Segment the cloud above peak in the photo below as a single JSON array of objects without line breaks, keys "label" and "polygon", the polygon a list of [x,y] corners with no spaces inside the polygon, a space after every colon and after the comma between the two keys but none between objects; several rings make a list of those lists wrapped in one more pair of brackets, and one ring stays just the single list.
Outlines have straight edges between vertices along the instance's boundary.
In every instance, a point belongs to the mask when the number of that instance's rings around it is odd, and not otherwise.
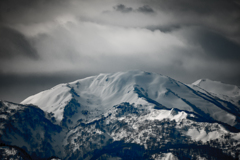
[{"label": "cloud above peak", "polygon": [[11,28],[3,26],[0,26],[0,58],[3,59],[9,59],[23,57],[29,58],[33,60],[38,60],[39,58],[39,56],[36,50],[32,45],[30,41],[21,33]]},{"label": "cloud above peak", "polygon": [[175,1],[171,0],[167,1],[163,0],[139,0],[104,0],[100,2],[97,0],[74,0],[64,1],[52,0],[48,1],[10,0],[10,1],[0,1],[1,25],[6,27],[1,27],[0,47],[1,53],[0,65],[2,72],[15,74],[50,73],[70,72],[74,73],[87,72],[91,74],[102,72],[113,72],[121,70],[139,69],[162,73],[183,81],[190,82],[203,77],[214,79],[222,74],[229,75],[228,79],[234,78],[240,80],[240,76],[234,71],[236,67],[240,67],[240,59],[239,55],[240,47],[240,10],[239,6],[231,1],[223,0],[211,0],[204,2],[200,0],[185,0]]},{"label": "cloud above peak", "polygon": [[133,11],[134,10],[130,7],[126,7],[125,5],[121,4],[118,5],[113,7],[114,10],[124,13],[128,13]]},{"label": "cloud above peak", "polygon": [[154,11],[150,6],[146,5],[143,6],[138,8],[137,10],[138,12],[149,13],[154,13]]},{"label": "cloud above peak", "polygon": [[148,14],[150,13],[154,13],[154,10],[148,5],[144,5],[140,7],[136,8],[138,9],[134,9],[131,7],[126,7],[125,5],[121,4],[115,6],[112,8],[116,11],[124,13],[137,12]]}]

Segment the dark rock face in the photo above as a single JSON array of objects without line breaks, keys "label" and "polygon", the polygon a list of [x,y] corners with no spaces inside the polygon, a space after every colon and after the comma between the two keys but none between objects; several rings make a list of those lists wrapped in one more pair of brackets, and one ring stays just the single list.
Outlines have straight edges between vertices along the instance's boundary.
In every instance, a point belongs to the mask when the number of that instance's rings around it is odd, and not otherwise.
[{"label": "dark rock face", "polygon": [[78,109],[80,108],[80,105],[73,97],[70,102],[65,106],[63,114],[63,119],[61,123],[62,126],[66,128],[73,123],[70,118],[75,114],[78,113]]},{"label": "dark rock face", "polygon": [[35,106],[29,105],[28,106],[5,102],[1,104],[0,112],[1,114],[1,121],[1,126],[2,126],[0,130],[2,134],[0,138],[1,143],[5,143],[5,144],[18,146],[22,148],[27,152],[35,159],[42,158],[46,158],[56,154],[53,148],[52,143],[54,140],[53,135],[61,132],[61,127],[54,125],[49,119],[45,118],[45,114],[42,110]]}]

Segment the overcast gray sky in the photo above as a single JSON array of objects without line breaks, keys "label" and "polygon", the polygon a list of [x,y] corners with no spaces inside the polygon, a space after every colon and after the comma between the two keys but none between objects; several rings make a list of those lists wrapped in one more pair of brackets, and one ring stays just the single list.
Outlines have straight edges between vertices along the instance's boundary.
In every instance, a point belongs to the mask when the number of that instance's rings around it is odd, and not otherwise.
[{"label": "overcast gray sky", "polygon": [[159,0],[52,0],[1,0],[0,5],[0,99],[15,102],[19,102],[31,95],[54,86],[59,83],[71,81],[104,72],[110,72],[125,71],[135,69],[160,73],[186,83],[191,83],[200,78],[207,78],[240,86],[240,0]]}]

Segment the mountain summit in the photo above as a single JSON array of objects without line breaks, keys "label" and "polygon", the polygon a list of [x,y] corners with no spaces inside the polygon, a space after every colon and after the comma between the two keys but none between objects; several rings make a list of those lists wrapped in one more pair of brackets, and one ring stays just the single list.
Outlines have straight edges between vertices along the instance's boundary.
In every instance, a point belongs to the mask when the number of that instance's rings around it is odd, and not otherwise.
[{"label": "mountain summit", "polygon": [[[64,84],[60,84],[50,89],[29,97],[18,104],[7,102],[1,102],[1,118],[2,118],[0,131],[1,135],[1,142],[8,145],[14,145],[22,148],[33,157],[44,158],[55,156],[65,159],[184,159],[229,159],[238,158],[240,133],[240,109],[236,102],[238,97],[234,86],[220,84],[209,80],[200,80],[192,84],[188,85],[163,75],[140,71],[129,71],[106,74],[101,74],[72,82]],[[24,121],[26,125],[17,125],[24,119],[29,119],[30,121]],[[228,98],[221,96],[229,94]],[[221,93],[227,90],[230,92]],[[25,137],[31,137],[30,140]],[[235,97],[234,101],[231,97]],[[47,147],[46,151],[43,149]]]}]

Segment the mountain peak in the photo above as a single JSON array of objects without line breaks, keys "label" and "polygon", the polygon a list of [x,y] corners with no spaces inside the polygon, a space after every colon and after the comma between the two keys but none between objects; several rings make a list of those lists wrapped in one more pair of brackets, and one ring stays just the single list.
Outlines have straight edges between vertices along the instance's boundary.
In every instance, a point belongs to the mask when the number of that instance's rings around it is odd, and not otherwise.
[{"label": "mountain peak", "polygon": [[[149,103],[142,97],[152,97],[157,92],[156,88],[160,90],[160,83],[169,83],[169,78],[158,74],[140,71],[138,70],[132,70],[132,71],[112,73],[104,73],[94,76],[78,80],[65,84],[61,84],[56,86],[51,89],[41,92],[35,95],[29,97],[20,103],[25,104],[34,104],[38,106],[45,111],[54,113],[56,119],[59,123],[64,117],[64,109],[68,104],[72,102],[72,99],[81,106],[79,112],[87,110],[91,114],[83,117],[94,117],[103,113],[108,110],[113,106],[119,104],[123,102],[136,103]],[[153,90],[151,92],[148,90]]]},{"label": "mountain peak", "polygon": [[200,79],[191,84],[197,86],[209,92],[219,95],[223,95],[231,97],[240,97],[240,88],[237,86],[229,84],[226,84],[219,81],[214,81],[207,79]]}]

